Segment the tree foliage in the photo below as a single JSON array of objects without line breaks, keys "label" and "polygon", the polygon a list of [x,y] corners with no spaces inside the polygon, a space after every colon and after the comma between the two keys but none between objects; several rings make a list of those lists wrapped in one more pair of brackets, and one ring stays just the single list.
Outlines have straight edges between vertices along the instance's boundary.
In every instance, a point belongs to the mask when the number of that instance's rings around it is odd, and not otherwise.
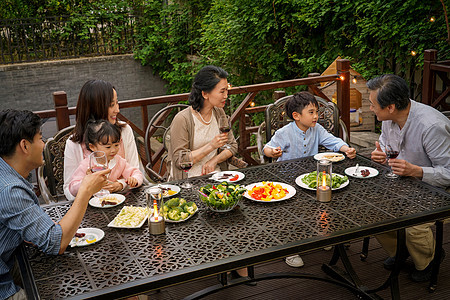
[{"label": "tree foliage", "polygon": [[[438,49],[442,60],[446,58],[450,49],[441,0],[267,0],[105,0],[2,0],[0,4],[0,18],[45,17],[55,15],[70,15],[73,19],[66,25],[65,34],[75,33],[82,38],[101,19],[113,20],[132,14],[139,14],[138,33],[135,37],[139,44],[133,53],[143,64],[150,65],[163,79],[167,80],[169,92],[185,92],[189,90],[192,77],[202,65],[215,64],[224,67],[231,75],[230,81],[234,84],[248,84],[304,77],[311,72],[321,72],[338,56],[350,59],[353,67],[368,79],[378,74],[392,72],[409,79],[422,67],[424,49]],[[415,50],[418,56],[411,56],[411,50]],[[435,18],[434,22],[428,21],[431,16]],[[447,6],[450,0],[444,0]]]},{"label": "tree foliage", "polygon": [[47,1],[37,0],[2,0],[0,4],[0,27],[4,28],[0,35],[2,52],[2,63],[39,60],[63,57],[77,57],[81,55],[89,55],[128,53],[133,49],[134,14],[140,14],[144,0],[83,0],[79,1],[69,0],[51,0]]},{"label": "tree foliage", "polygon": [[[206,64],[218,64],[231,73],[233,84],[248,84],[304,77],[311,72],[321,72],[338,56],[350,59],[353,67],[368,79],[377,74],[392,72],[410,79],[422,66],[424,49],[438,49],[442,59],[446,56],[450,48],[446,40],[447,34],[441,1],[435,0],[392,0],[388,1],[370,0],[263,0],[259,1],[249,0],[176,1],[164,6],[160,1],[148,0],[144,9],[144,19],[139,38],[139,47],[135,50],[136,57],[146,64],[150,64],[169,84],[169,92],[187,92],[191,78],[200,67]],[[415,50],[418,56],[411,56],[411,50]],[[435,16],[435,22],[428,21],[431,16]]]},{"label": "tree foliage", "polygon": [[135,12],[140,10],[145,0],[2,0],[0,3],[0,19],[6,19],[39,17],[67,15],[100,14],[109,14],[127,11],[128,12]]}]

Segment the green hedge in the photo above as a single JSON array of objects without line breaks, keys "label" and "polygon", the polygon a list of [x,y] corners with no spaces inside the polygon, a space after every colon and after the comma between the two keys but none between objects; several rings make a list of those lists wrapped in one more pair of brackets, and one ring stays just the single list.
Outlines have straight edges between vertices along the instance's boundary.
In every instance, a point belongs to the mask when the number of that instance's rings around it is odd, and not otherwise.
[{"label": "green hedge", "polygon": [[[311,72],[321,72],[338,56],[350,59],[353,67],[368,79],[378,74],[393,72],[410,79],[414,71],[422,68],[424,49],[438,48],[441,58],[446,56],[450,48],[446,40],[447,34],[441,1],[435,0],[392,0],[388,1],[364,0],[262,0],[258,1],[248,0],[175,1],[165,6],[159,1],[150,0],[145,4],[143,16],[145,20],[140,28],[139,43],[134,56],[144,64],[151,65],[168,83],[169,92],[187,92],[193,75],[204,64],[218,64],[231,73],[230,81],[234,84],[246,84],[304,77]],[[418,53],[415,57],[409,53],[413,49]],[[432,15],[436,18],[435,22],[428,21]]]}]

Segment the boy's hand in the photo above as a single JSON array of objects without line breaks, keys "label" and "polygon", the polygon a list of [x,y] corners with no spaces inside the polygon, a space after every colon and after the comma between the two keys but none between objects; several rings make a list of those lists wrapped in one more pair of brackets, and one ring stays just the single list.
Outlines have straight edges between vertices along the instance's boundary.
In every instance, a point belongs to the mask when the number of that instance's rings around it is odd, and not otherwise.
[{"label": "boy's hand", "polygon": [[354,159],[356,156],[356,149],[352,148],[348,148],[345,152],[346,156],[351,159]]},{"label": "boy's hand", "polygon": [[345,145],[344,145],[338,150],[345,153],[347,157],[350,157],[348,158],[352,159],[356,157],[356,150],[353,148],[351,148]]},{"label": "boy's hand", "polygon": [[264,154],[269,157],[279,158],[282,154],[282,152],[281,147],[278,147],[274,148],[267,146],[264,150]]},{"label": "boy's hand", "polygon": [[129,186],[132,187],[136,187],[138,183],[137,179],[133,177],[130,176],[126,181]]},{"label": "boy's hand", "polygon": [[376,148],[371,154],[371,159],[376,162],[383,164],[386,160],[386,155],[382,150],[378,141],[375,142]]}]

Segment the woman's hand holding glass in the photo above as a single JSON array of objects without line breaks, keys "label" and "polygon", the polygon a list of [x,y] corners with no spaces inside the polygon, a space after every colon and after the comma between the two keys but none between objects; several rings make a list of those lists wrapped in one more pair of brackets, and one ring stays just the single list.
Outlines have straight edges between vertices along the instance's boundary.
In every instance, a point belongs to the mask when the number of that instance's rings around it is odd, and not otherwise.
[{"label": "woman's hand holding glass", "polygon": [[222,134],[217,135],[211,140],[210,144],[213,149],[216,149],[224,147],[227,142],[228,142],[228,138],[227,134],[226,134],[220,133]]}]

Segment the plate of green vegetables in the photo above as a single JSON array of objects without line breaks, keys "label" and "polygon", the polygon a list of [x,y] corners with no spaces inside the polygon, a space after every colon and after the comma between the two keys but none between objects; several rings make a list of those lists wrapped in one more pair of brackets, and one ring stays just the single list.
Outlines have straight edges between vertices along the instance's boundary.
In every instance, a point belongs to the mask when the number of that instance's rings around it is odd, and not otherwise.
[{"label": "plate of green vegetables", "polygon": [[162,210],[162,213],[164,217],[166,222],[170,223],[174,223],[183,222],[190,218],[198,211],[198,207],[195,203],[191,201],[187,202],[184,198],[172,198],[164,203]]},{"label": "plate of green vegetables", "polygon": [[[311,190],[316,190],[317,186],[317,171],[312,171],[314,172],[303,174],[297,177],[295,181],[297,185],[298,185],[303,188]],[[332,190],[336,190],[341,189],[345,187],[349,184],[349,180],[347,176],[334,173],[332,175]]]}]

